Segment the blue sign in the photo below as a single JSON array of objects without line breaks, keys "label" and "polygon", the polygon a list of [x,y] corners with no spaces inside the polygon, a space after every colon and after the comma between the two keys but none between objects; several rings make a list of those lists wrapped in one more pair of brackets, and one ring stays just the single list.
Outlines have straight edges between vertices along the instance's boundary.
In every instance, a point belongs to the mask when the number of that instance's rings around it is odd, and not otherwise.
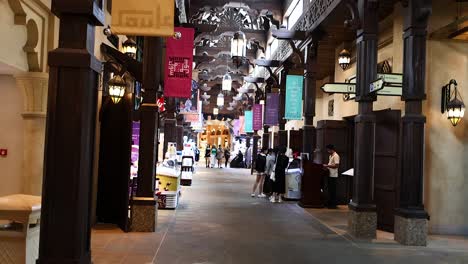
[{"label": "blue sign", "polygon": [[254,132],[253,129],[253,112],[251,111],[245,111],[245,129],[244,129],[246,133],[249,133]]},{"label": "blue sign", "polygon": [[302,113],[303,101],[302,103],[303,95],[303,76],[299,75],[287,75],[286,78],[286,96],[285,115],[285,119],[290,120],[302,120]]}]

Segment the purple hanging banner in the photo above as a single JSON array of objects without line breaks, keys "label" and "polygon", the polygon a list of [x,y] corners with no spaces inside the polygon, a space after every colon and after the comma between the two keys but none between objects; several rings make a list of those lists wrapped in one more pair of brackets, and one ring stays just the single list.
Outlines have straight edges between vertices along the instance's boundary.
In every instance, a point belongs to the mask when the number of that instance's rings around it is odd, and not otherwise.
[{"label": "purple hanging banner", "polygon": [[279,123],[278,112],[279,114],[279,94],[277,93],[268,93],[266,99],[265,123],[265,125],[274,126],[278,125]]},{"label": "purple hanging banner", "polygon": [[254,131],[256,131],[261,130],[263,126],[262,113],[263,108],[261,104],[255,104],[253,107],[253,127]]}]

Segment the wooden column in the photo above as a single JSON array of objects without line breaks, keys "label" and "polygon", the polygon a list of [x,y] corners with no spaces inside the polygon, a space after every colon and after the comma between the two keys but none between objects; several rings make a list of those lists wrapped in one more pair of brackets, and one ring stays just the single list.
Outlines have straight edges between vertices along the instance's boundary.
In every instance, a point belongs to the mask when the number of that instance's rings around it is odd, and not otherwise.
[{"label": "wooden column", "polygon": [[405,114],[402,120],[402,151],[399,207],[396,211],[395,222],[395,240],[406,245],[412,245],[425,246],[427,242],[427,223],[428,215],[424,208],[423,199],[424,155],[424,130],[426,119],[422,112],[422,101],[426,99],[425,89],[426,43],[428,19],[431,13],[431,0],[409,0],[404,7],[404,32],[403,37],[404,41],[403,88],[403,99],[405,103]]},{"label": "wooden column", "polygon": [[101,63],[94,57],[95,25],[103,26],[104,16],[101,9],[97,7],[95,1],[75,0],[53,0],[52,6],[53,13],[60,18],[59,47],[49,53],[49,66],[48,111],[47,116],[41,222],[38,264],[73,263],[87,264],[91,262],[90,243],[90,231],[91,186],[93,171],[94,143],[96,118],[98,73],[101,69]]},{"label": "wooden column", "polygon": [[307,47],[306,52],[306,59],[307,57],[306,65],[304,97],[303,109],[304,113],[304,119],[302,149],[302,153],[309,153],[309,159],[313,161],[313,153],[316,147],[316,141],[315,143],[316,136],[315,129],[313,125],[315,113],[316,97],[316,86],[317,62],[317,58],[318,40],[314,39],[312,43]]},{"label": "wooden column", "polygon": [[[262,139],[262,148],[264,148],[268,149],[269,147],[270,135],[268,131],[269,126],[264,126],[263,134]],[[266,109],[266,106],[265,107]]]},{"label": "wooden column", "polygon": [[[284,118],[285,116],[286,93],[286,77],[288,73],[289,68],[287,64],[281,73],[280,86],[279,107],[279,129],[278,133],[279,141],[279,145],[282,146],[287,147],[287,132],[285,129],[286,119]],[[289,62],[285,62],[283,63],[287,63]],[[273,146],[276,147],[278,146]]]},{"label": "wooden column", "polygon": [[157,91],[161,78],[161,72],[163,40],[158,37],[145,37],[144,41],[143,62],[143,86],[144,90],[143,97],[143,102],[140,108],[140,138],[137,195],[139,197],[154,197],[155,177],[156,169],[157,143],[158,119],[158,109],[156,105],[157,95]]},{"label": "wooden column", "polygon": [[166,115],[165,113],[166,118],[164,121],[164,136],[163,149],[164,159],[168,149],[168,142],[176,142],[176,136],[177,134],[176,129],[176,125],[177,123],[175,117],[175,109],[176,107],[175,102],[175,98],[166,98]]},{"label": "wooden column", "polygon": [[176,134],[177,150],[179,151],[183,150],[183,142],[184,130],[183,121],[183,117],[184,116],[180,115],[177,117],[176,128]]},{"label": "wooden column", "polygon": [[376,237],[376,228],[377,220],[376,207],[373,200],[373,188],[375,144],[375,116],[373,113],[373,103],[376,99],[376,96],[370,93],[369,84],[377,78],[377,55],[378,33],[378,5],[376,0],[359,0],[357,4],[361,21],[361,27],[357,31],[356,50],[357,48],[357,67],[356,100],[358,103],[358,114],[355,119],[355,147],[354,170],[354,189],[352,201],[349,205],[350,210],[348,225],[350,233],[357,238],[363,238],[370,239]]},{"label": "wooden column", "polygon": [[253,172],[258,151],[258,141],[260,137],[259,135],[258,137],[257,131],[254,131],[253,138],[252,156],[252,163],[251,174],[253,174]]}]

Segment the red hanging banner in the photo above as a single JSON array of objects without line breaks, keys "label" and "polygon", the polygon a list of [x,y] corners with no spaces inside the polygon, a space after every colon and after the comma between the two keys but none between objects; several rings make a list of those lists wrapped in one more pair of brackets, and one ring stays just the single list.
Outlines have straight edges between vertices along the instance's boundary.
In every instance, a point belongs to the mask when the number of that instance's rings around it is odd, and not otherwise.
[{"label": "red hanging banner", "polygon": [[181,38],[171,37],[167,38],[166,47],[166,57],[164,87],[164,97],[191,98],[192,65],[193,61],[193,52],[194,30],[193,28],[187,28],[177,27],[173,29],[176,33],[175,35]]}]

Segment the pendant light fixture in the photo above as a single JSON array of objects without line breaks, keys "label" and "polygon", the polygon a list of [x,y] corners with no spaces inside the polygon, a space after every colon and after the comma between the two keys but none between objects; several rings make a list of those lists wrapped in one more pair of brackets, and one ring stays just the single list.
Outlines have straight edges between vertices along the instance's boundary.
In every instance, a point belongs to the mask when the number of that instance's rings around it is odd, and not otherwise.
[{"label": "pendant light fixture", "polygon": [[351,59],[351,54],[348,50],[344,49],[339,53],[338,60],[339,65],[343,70],[343,71],[347,69],[349,67]]},{"label": "pendant light fixture", "polygon": [[224,106],[224,95],[221,93],[219,93],[217,97],[217,105],[220,109],[221,108]]},{"label": "pendant light fixture", "polygon": [[[243,63],[246,58],[246,52],[247,42],[245,34],[241,31],[241,28],[242,24],[240,24],[239,27],[239,31],[235,32],[233,37],[231,41],[231,57],[238,67],[243,64]],[[241,1],[238,12],[240,13],[242,8],[242,3]]]}]

